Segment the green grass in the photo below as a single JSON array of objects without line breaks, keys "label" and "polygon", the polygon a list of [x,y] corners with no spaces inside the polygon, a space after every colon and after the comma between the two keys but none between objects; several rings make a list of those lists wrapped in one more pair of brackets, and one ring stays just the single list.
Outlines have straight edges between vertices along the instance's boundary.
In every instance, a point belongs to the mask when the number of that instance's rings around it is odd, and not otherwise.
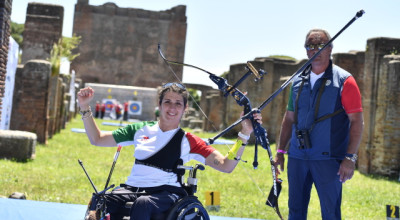
[{"label": "green grass", "polygon": [[[14,192],[24,192],[29,200],[81,204],[87,204],[93,191],[91,186],[77,160],[81,159],[92,179],[99,189],[103,188],[112,163],[116,148],[106,148],[91,146],[85,134],[71,132],[71,128],[84,128],[80,119],[73,119],[66,128],[49,140],[48,145],[36,145],[36,159],[23,162],[19,162],[11,160],[0,160],[0,195],[7,196]],[[209,211],[210,215],[267,219],[278,219],[272,209],[264,204],[269,193],[272,183],[271,171],[267,151],[259,148],[259,167],[255,171],[252,166],[254,147],[248,146],[243,157],[249,163],[240,163],[232,174],[224,174],[207,167],[205,171],[198,171],[198,190],[197,195],[200,201],[205,203],[205,191],[220,191],[220,211]],[[364,175],[356,171],[353,179],[345,183],[343,189],[342,215],[344,219],[386,219],[386,204],[400,206],[400,182],[382,177]],[[118,184],[125,181],[133,164],[133,146],[123,147],[114,172],[111,183]],[[288,198],[288,190],[286,172],[280,177],[284,180],[282,192],[279,198],[280,210],[284,217],[287,218],[288,212],[287,204]],[[315,189],[313,189],[309,210],[309,219],[321,219],[319,201]],[[102,120],[97,120],[100,130],[112,130],[117,127],[101,125]],[[223,154],[228,151],[228,147],[223,145],[215,145]],[[200,133],[199,137],[211,137],[216,134]],[[272,145],[272,150],[276,147]]]}]

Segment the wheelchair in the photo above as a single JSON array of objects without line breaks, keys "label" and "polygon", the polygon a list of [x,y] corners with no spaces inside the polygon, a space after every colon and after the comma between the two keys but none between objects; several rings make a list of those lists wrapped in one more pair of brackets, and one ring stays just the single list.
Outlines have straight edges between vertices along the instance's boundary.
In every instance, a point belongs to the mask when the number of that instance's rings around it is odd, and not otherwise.
[{"label": "wheelchair", "polygon": [[[206,168],[201,164],[197,164],[194,166],[188,166],[178,165],[177,169],[181,171],[181,176],[183,177],[186,170],[189,170],[189,174],[186,182],[182,183],[183,189],[187,192],[187,196],[181,198],[172,206],[166,212],[152,216],[152,220],[210,220],[209,216],[206,210],[195,194],[197,191],[197,180],[196,176],[197,170],[203,170]],[[88,205],[88,207],[83,220],[110,220],[110,216],[107,212],[106,201],[106,192],[116,186],[114,184],[108,187],[108,183],[113,170],[114,164],[108,178],[105,189],[99,192],[96,188],[85,169],[80,159],[79,162],[93,187],[95,191]],[[133,202],[127,202],[124,207],[128,209],[133,205]],[[146,195],[146,192],[133,192],[137,196]],[[130,216],[125,216],[122,220],[129,220]],[[94,208],[95,206],[95,211],[89,211]]]}]

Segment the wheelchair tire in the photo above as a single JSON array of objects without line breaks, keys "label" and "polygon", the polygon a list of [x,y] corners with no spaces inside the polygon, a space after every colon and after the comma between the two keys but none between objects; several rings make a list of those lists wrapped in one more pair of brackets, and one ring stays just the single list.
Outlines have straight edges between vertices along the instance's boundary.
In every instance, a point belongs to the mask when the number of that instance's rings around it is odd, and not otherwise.
[{"label": "wheelchair tire", "polygon": [[210,220],[209,216],[206,210],[196,196],[188,196],[183,198],[173,205],[167,217],[167,220]]}]

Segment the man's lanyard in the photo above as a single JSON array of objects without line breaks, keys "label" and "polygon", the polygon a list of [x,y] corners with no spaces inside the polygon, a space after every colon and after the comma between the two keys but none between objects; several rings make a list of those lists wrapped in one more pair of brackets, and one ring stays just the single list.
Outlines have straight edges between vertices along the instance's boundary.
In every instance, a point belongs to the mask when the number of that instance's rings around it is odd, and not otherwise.
[{"label": "man's lanyard", "polygon": [[[319,110],[321,97],[326,85],[328,78],[325,77],[322,82],[322,84],[319,88],[318,90],[318,94],[316,104],[316,106],[314,110],[314,121],[309,130],[311,132],[313,128],[317,123],[332,117],[340,113],[345,110],[342,108],[341,108],[334,112],[330,114],[317,118]],[[298,107],[299,97],[301,92],[303,88],[304,82],[309,78],[303,77],[299,90],[296,97],[295,104],[295,116],[294,120],[296,127],[297,130],[298,128]]]}]

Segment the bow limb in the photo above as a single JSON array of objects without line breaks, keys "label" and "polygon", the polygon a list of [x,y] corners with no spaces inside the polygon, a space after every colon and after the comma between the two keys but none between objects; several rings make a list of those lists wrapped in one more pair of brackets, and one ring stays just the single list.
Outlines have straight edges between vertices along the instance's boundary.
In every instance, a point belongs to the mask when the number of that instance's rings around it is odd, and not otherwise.
[{"label": "bow limb", "polygon": [[[228,85],[225,79],[214,74],[206,70],[196,66],[190,64],[186,64],[181,62],[173,61],[166,59],[166,58],[162,52],[160,44],[158,44],[158,50],[160,55],[169,68],[173,73],[178,80],[181,81],[175,72],[170,65],[170,64],[175,65],[185,66],[193,68],[204,72],[208,74],[209,74],[209,78],[215,83],[217,84],[219,89],[222,91],[226,91],[231,89],[233,87],[229,85]],[[197,103],[196,104],[200,107]],[[204,112],[203,113],[205,116]]]},{"label": "bow limb", "polygon": [[254,130],[257,142],[260,143],[263,148],[266,149],[268,153],[271,166],[271,170],[273,181],[273,185],[271,189],[270,193],[266,202],[266,206],[267,205],[273,208],[281,220],[283,220],[283,218],[280,212],[278,203],[278,199],[280,192],[282,188],[282,180],[278,178],[278,175],[275,168],[274,163],[272,152],[267,137],[267,133],[266,131],[261,125],[257,124]]},{"label": "bow limb", "polygon": [[169,64],[184,66],[186,66],[194,68],[207,73],[210,75],[216,75],[206,70],[196,66],[190,64],[186,64],[181,62],[173,61],[171,61],[167,59],[166,58],[163,53],[162,53],[160,44],[158,44],[158,50],[160,55],[164,61],[164,62],[168,64],[168,66],[170,66]]}]

